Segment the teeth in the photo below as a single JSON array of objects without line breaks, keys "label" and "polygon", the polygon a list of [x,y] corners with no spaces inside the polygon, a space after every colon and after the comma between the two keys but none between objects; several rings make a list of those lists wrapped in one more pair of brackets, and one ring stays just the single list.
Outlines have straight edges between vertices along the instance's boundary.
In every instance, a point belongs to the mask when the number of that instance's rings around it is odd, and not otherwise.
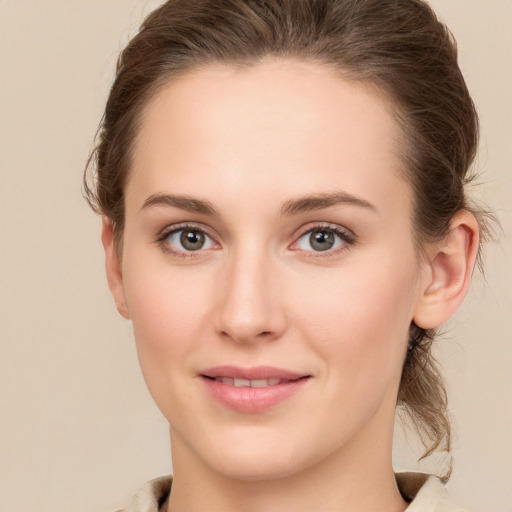
[{"label": "teeth", "polygon": [[265,387],[269,385],[270,385],[268,380],[264,379],[260,379],[262,380],[252,380],[251,383],[251,387]]},{"label": "teeth", "polygon": [[238,387],[261,387],[274,386],[279,384],[283,381],[277,378],[261,379],[253,379],[255,380],[233,378],[225,377],[216,377],[214,381],[221,382],[224,384],[233,386]]},{"label": "teeth", "polygon": [[251,386],[251,381],[247,379],[239,379],[235,378],[234,381],[234,386],[237,387],[247,387]]}]

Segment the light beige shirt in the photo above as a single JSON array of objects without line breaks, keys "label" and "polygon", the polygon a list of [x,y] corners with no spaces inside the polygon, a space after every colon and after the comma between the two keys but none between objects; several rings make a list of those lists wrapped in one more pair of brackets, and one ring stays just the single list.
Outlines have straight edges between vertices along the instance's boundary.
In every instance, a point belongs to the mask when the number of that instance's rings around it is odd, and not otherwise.
[{"label": "light beige shirt", "polygon": [[[397,483],[401,493],[410,504],[405,512],[465,512],[465,509],[455,504],[449,499],[446,488],[438,478],[420,473],[396,473]],[[166,476],[148,482],[139,490],[130,503],[128,507],[118,512],[159,512],[161,505],[166,501],[171,489],[172,481],[172,476]]]}]

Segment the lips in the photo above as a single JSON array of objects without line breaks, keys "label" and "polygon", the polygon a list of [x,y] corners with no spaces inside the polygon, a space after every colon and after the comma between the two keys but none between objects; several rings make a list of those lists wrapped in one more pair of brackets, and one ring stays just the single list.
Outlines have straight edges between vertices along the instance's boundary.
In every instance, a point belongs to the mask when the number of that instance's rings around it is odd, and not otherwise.
[{"label": "lips", "polygon": [[269,366],[261,366],[250,368],[242,368],[231,366],[220,366],[201,371],[200,376],[209,395],[224,406],[239,412],[248,413],[254,413],[261,412],[274,407],[297,393],[306,386],[312,376]]}]

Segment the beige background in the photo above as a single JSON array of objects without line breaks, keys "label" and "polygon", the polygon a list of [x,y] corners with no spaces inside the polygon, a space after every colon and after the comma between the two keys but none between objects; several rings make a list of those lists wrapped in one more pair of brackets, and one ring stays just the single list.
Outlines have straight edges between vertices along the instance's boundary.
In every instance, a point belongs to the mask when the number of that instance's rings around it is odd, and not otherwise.
[{"label": "beige background", "polygon": [[[0,328],[0,509],[7,511],[112,511],[123,504],[143,481],[171,471],[167,426],[146,392],[136,361],[130,325],[117,316],[104,280],[103,259],[99,238],[100,221],[87,208],[80,195],[81,174],[100,117],[118,51],[148,11],[159,2],[136,0],[0,0]],[[453,495],[475,512],[512,512],[512,347],[509,323],[512,310],[512,210],[510,199],[512,192],[512,0],[436,0],[431,3],[451,27],[459,42],[462,66],[481,115],[483,137],[478,167],[483,173],[484,185],[477,192],[498,212],[505,232],[499,243],[489,248],[486,282],[477,276],[470,298],[450,326],[449,336],[438,346],[448,379],[457,437],[454,451],[455,471],[449,486]],[[395,465],[401,469],[417,467],[404,442],[398,440]]]}]

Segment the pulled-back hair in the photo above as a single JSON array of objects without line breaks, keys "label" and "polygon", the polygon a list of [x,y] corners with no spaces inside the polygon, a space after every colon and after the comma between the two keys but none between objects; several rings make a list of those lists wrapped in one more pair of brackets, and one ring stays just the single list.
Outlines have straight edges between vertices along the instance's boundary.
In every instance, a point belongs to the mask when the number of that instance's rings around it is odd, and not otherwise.
[{"label": "pulled-back hair", "polygon": [[[476,153],[478,138],[478,120],[475,108],[458,65],[456,44],[448,29],[438,19],[430,7],[423,0],[169,0],[150,14],[119,57],[116,77],[109,96],[95,149],[90,158],[84,180],[85,196],[96,211],[108,217],[112,225],[117,246],[120,251],[124,222],[124,189],[130,167],[131,154],[142,111],[151,97],[173,77],[205,64],[216,62],[239,66],[253,66],[266,56],[313,61],[337,70],[346,79],[372,84],[386,94],[402,133],[401,156],[406,170],[405,175],[414,193],[414,224],[418,246],[444,238],[455,213],[462,209],[470,210],[478,218],[485,239],[486,229],[485,214],[470,205],[465,194],[465,186],[470,179],[469,170]],[[447,398],[443,381],[431,353],[435,332],[421,329],[412,324],[411,339],[404,363],[398,402],[409,415],[424,441],[427,455],[437,449],[450,449],[450,423],[447,414]]]}]

